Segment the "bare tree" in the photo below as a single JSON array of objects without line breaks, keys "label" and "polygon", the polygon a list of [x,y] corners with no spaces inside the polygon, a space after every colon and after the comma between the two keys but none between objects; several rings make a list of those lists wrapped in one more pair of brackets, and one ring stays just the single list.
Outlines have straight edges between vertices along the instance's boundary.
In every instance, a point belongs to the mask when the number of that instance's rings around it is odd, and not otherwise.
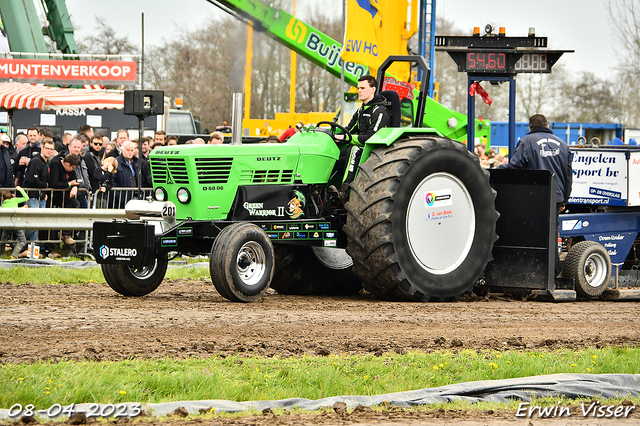
[{"label": "bare tree", "polygon": [[559,64],[554,67],[553,73],[521,73],[517,75],[517,121],[528,121],[528,118],[535,114],[544,114],[551,121],[570,121],[574,115],[572,100],[575,86],[571,80],[569,74],[563,65]]},{"label": "bare tree", "polygon": [[78,53],[95,54],[103,54],[116,55],[129,54],[134,55],[139,53],[139,49],[128,41],[128,37],[118,37],[114,29],[102,18],[95,16],[95,26],[98,32],[94,35],[81,39],[77,43]]},{"label": "bare tree", "polygon": [[609,19],[613,25],[614,35],[617,42],[615,50],[621,61],[618,74],[611,84],[611,93],[616,99],[618,110],[616,116],[627,127],[640,127],[640,107],[637,100],[637,88],[640,84],[640,2],[636,0],[610,0],[608,4]]},{"label": "bare tree", "polygon": [[231,122],[231,106],[232,80],[228,76],[237,76],[238,61],[240,70],[244,70],[244,48],[238,49],[238,44],[246,44],[244,26],[233,18],[225,18],[205,28],[185,32],[180,36],[151,49],[148,57],[145,80],[153,87],[162,88],[167,96],[172,98],[181,97],[185,108],[189,109],[194,115],[200,117],[203,127],[211,129],[225,121]]},{"label": "bare tree", "polygon": [[571,98],[575,115],[572,117],[575,121],[584,122],[589,122],[604,123],[617,121],[617,112],[619,108],[612,88],[608,81],[598,78],[595,74],[588,72],[581,73],[573,91]]},{"label": "bare tree", "polygon": [[637,0],[609,0],[608,5],[609,19],[613,24],[614,36],[618,42],[616,52],[621,57],[624,71],[636,75],[640,75],[640,2]]},{"label": "bare tree", "polygon": [[[231,93],[244,91],[245,60],[247,33],[246,24],[231,17],[225,17],[210,23],[207,27],[185,32],[181,36],[152,49],[147,56],[145,81],[154,87],[162,88],[169,97],[181,96],[184,100],[184,106],[200,117],[204,127],[212,128],[224,122],[231,122]],[[289,111],[289,95],[291,78],[290,65],[290,50],[263,32],[253,31],[253,52],[251,80],[251,118],[272,119],[276,113]],[[318,111],[322,105],[325,111],[335,111],[340,104],[341,94],[339,79],[298,55],[296,72],[297,76],[296,93],[296,112]],[[320,14],[314,14],[307,22],[335,38],[341,38],[342,25],[339,18],[329,18]]]},{"label": "bare tree", "polygon": [[[336,111],[340,105],[344,90],[340,79],[313,63],[298,56],[296,100],[296,108],[303,112],[319,111],[322,107],[322,111]],[[341,17],[339,16],[326,15],[320,11],[316,11],[312,15],[306,22],[322,31],[329,36],[341,42],[343,29]]]},{"label": "bare tree", "polygon": [[640,128],[640,105],[637,94],[638,82],[636,75],[633,72],[621,71],[618,76],[611,85],[612,96],[616,101],[617,110],[615,122],[623,123],[626,128]]},{"label": "bare tree", "polygon": [[[435,77],[435,81],[439,83],[438,94],[439,102],[450,109],[466,114],[467,106],[467,93],[466,95],[467,78],[466,74],[458,72],[457,66],[446,52],[436,52],[434,73]],[[442,18],[437,18],[437,29],[438,35],[447,35],[454,36],[463,34],[462,31],[454,26],[453,22]]]}]

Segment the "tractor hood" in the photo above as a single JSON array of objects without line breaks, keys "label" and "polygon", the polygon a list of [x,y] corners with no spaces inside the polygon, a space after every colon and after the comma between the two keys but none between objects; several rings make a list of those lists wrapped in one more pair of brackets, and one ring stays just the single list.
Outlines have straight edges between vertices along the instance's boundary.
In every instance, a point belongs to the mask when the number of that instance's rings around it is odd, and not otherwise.
[{"label": "tractor hood", "polygon": [[[296,134],[284,144],[272,143],[234,145],[184,145],[170,146],[154,149],[150,155],[150,162],[154,188],[162,188],[166,194],[164,201],[173,201],[177,208],[177,219],[223,220],[227,217],[239,187],[249,185],[281,185],[326,183],[339,155],[339,150],[332,138],[327,133],[310,131]],[[178,197],[179,190],[182,194],[182,202]],[[188,201],[184,202],[186,196]]]}]

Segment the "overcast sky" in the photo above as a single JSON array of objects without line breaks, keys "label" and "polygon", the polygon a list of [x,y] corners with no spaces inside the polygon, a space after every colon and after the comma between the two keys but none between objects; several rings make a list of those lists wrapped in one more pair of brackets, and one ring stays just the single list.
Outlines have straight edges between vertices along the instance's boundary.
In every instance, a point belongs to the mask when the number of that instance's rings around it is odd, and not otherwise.
[{"label": "overcast sky", "polygon": [[529,27],[535,27],[536,35],[548,37],[548,48],[560,50],[575,50],[575,53],[567,53],[560,59],[572,72],[591,71],[602,77],[611,78],[618,60],[614,52],[614,41],[612,28],[608,18],[607,0],[537,0],[533,1],[511,0],[436,0],[436,14],[454,22],[458,28],[468,31],[470,36],[474,26],[480,26],[482,34],[485,24],[491,24],[496,28],[502,26],[506,28],[507,36],[526,36]]},{"label": "overcast sky", "polygon": [[[548,37],[550,49],[575,50],[573,54],[566,54],[560,59],[572,72],[591,71],[602,77],[611,77],[618,61],[613,50],[614,45],[613,36],[606,9],[606,0],[436,0],[436,14],[454,22],[456,27],[471,34],[474,26],[482,28],[489,23],[496,27],[505,26],[508,36],[525,36],[529,27],[535,27],[536,35]],[[201,28],[217,16],[223,16],[224,12],[204,0],[109,0],[66,0],[67,7],[75,24],[83,27],[77,31],[79,39],[89,34],[94,26],[94,16],[104,17],[120,36],[128,36],[131,42],[140,46],[141,38],[140,24],[141,13],[145,13],[145,44],[159,44],[163,37],[169,39],[177,32],[186,29]],[[319,6],[342,13],[341,0],[297,0],[298,11],[305,9],[317,10]]]}]

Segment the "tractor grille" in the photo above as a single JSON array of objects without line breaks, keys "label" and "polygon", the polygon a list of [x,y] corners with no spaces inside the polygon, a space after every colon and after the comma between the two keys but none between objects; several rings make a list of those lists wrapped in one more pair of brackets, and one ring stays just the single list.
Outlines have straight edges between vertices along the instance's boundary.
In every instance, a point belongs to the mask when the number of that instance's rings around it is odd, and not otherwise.
[{"label": "tractor grille", "polygon": [[293,170],[245,170],[241,173],[240,180],[240,184],[272,183],[285,184],[291,184],[293,181]]},{"label": "tractor grille", "polygon": [[174,158],[152,158],[150,161],[151,168],[155,185],[156,184],[188,184],[189,182],[186,164],[184,159]]},{"label": "tractor grille", "polygon": [[228,182],[229,175],[231,171],[233,160],[232,158],[196,158],[195,163],[197,172],[198,182],[200,184],[224,184]]}]

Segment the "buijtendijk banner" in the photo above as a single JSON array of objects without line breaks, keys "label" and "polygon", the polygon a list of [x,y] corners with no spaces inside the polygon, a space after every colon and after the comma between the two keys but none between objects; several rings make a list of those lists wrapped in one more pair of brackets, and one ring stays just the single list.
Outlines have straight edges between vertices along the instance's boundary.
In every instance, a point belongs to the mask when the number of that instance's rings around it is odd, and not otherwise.
[{"label": "buijtendijk banner", "polygon": [[91,61],[57,60],[6,59],[0,59],[0,80],[10,80],[37,83],[92,84],[132,84],[136,82],[136,61]]},{"label": "buijtendijk banner", "polygon": [[383,60],[378,46],[375,28],[379,27],[381,19],[379,8],[379,2],[383,0],[347,0],[347,15],[344,42],[343,41],[342,60],[361,64],[376,69],[380,66]]}]

